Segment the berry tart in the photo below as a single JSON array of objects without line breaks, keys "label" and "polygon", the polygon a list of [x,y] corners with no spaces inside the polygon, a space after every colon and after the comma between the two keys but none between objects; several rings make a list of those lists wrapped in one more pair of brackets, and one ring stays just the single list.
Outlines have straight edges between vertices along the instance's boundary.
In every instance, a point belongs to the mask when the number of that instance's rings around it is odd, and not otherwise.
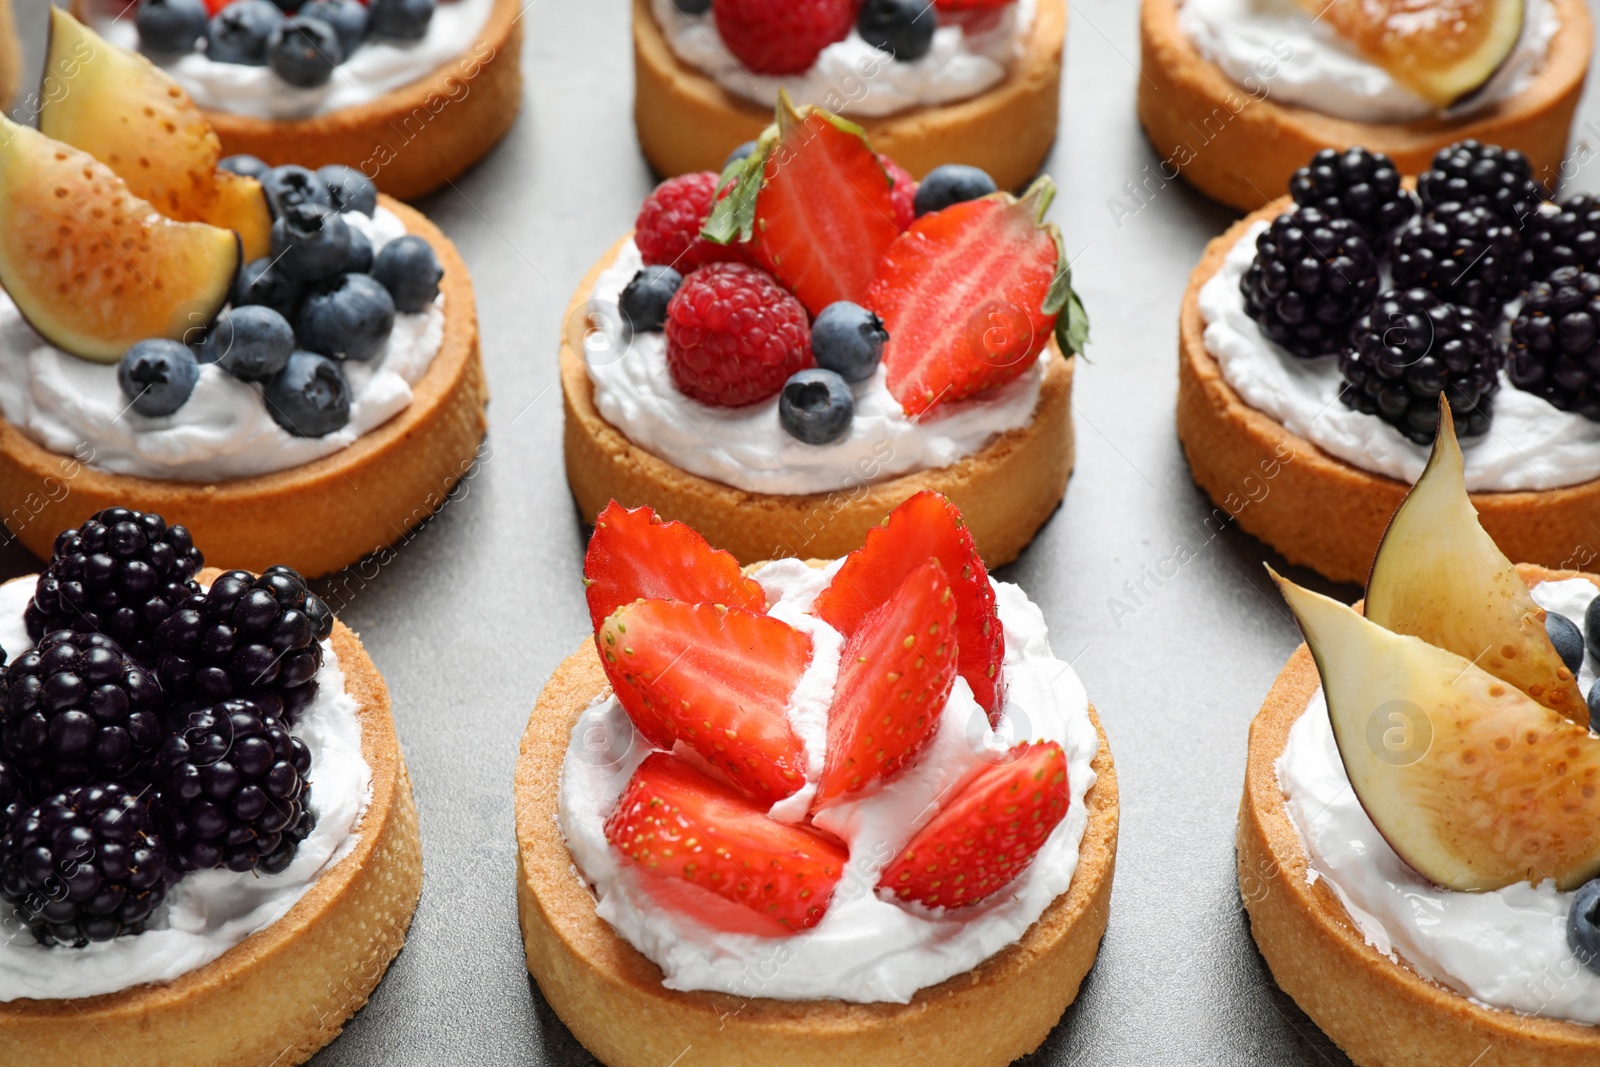
[{"label": "berry tart", "polygon": [[1029,542],[1063,497],[1072,462],[1071,359],[1088,332],[1058,230],[1042,221],[1055,187],[1043,177],[1020,199],[1003,192],[980,169],[949,164],[918,183],[886,156],[875,154],[858,126],[817,109],[791,106],[785,97],[775,126],[720,176],[708,171],[667,179],[646,199],[634,233],[612,248],[581,283],[569,309],[561,352],[567,474],[581,513],[594,515],[611,499],[686,521],[742,560],[842,556],[891,508],[923,488],[944,492],[968,514],[981,555],[993,566],[1009,561]]},{"label": "berry tart", "polygon": [[1288,558],[1341,582],[1363,581],[1389,516],[1423,468],[1444,394],[1463,440],[1467,486],[1486,529],[1513,557],[1559,569],[1596,558],[1594,518],[1600,511],[1600,276],[1600,208],[1590,196],[1547,203],[1522,153],[1469,141],[1444,148],[1411,190],[1388,157],[1359,148],[1318,153],[1290,182],[1291,194],[1238,222],[1210,245],[1189,283],[1181,312],[1178,430],[1195,479],[1217,505],[1219,524],[1234,520]]},{"label": "berry tart", "polygon": [[1006,189],[1019,189],[1037,173],[1056,137],[1067,8],[1065,0],[827,0],[772,4],[766,0],[634,0],[635,118],[641,148],[655,170],[668,176],[718,169],[731,150],[762,133],[781,90],[800,103],[821,106],[859,122],[878,147],[919,178],[942,163],[957,162],[983,167]]},{"label": "berry tart", "polygon": [[40,113],[41,132],[5,122],[0,167],[0,487],[11,529],[34,554],[47,558],[55,530],[118,502],[161,512],[216,547],[220,564],[257,569],[282,561],[311,576],[326,574],[394,541],[430,514],[471,464],[484,431],[486,403],[471,282],[453,246],[423,216],[377,192],[370,181],[350,169],[257,168],[219,157],[218,141],[182,90],[141,56],[114,49],[57,8],[55,40],[75,35],[87,54]]},{"label": "berry tart", "polygon": [[60,535],[44,573],[0,584],[0,642],[8,659],[0,679],[0,911],[8,934],[0,940],[0,1061],[42,1067],[203,1067],[302,1063],[331,1040],[371,993],[404,942],[423,882],[417,817],[384,682],[358,640],[290,567],[273,566],[260,573],[207,569],[188,531],[153,514],[118,507],[103,511]]},{"label": "berry tart", "polygon": [[521,6],[517,0],[72,0],[72,10],[114,45],[148,54],[197,102],[229,154],[248,154],[273,165],[346,166],[359,170],[389,195],[413,200],[455,178],[481,159],[508,132],[521,104]]},{"label": "berry tart", "polygon": [[[1475,139],[1519,149],[1531,160],[1541,180],[1556,185],[1593,49],[1593,28],[1586,0],[1142,0],[1138,117],[1162,160],[1158,174],[1145,176],[1145,191],[1181,175],[1203,193],[1245,212],[1265,204],[1306,158],[1323,149],[1363,145],[1390,156],[1406,175],[1422,172],[1437,151],[1460,140]],[[1147,193],[1130,187],[1137,200]]]},{"label": "berry tart", "polygon": [[1446,406],[1429,467],[1395,515],[1372,568],[1363,612],[1277,579],[1307,640],[1282,671],[1252,727],[1238,838],[1238,873],[1254,936],[1277,981],[1358,1065],[1575,1067],[1600,1061],[1600,743],[1590,724],[1600,705],[1594,662],[1600,655],[1600,576],[1511,563],[1478,522],[1466,490],[1463,459]]},{"label": "berry tart", "polygon": [[1017,587],[990,579],[954,506],[931,491],[906,501],[851,555],[828,563],[787,559],[741,568],[685,525],[611,503],[598,519],[583,573],[596,638],[560,666],[542,693],[523,740],[516,776],[520,914],[529,968],[558,1017],[608,1067],[659,1067],[691,1048],[697,1065],[1002,1067],[1037,1047],[1075,997],[1106,929],[1117,839],[1116,773],[1096,715],[1071,667],[1052,656],[1042,615]]}]

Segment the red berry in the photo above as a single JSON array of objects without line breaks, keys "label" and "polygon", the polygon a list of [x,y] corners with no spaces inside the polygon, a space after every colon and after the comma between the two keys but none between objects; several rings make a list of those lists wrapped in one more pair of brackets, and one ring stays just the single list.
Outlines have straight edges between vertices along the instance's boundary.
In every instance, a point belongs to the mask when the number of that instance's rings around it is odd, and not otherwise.
[{"label": "red berry", "polygon": [[732,247],[716,244],[701,237],[700,232],[714,205],[719,175],[710,171],[680,175],[663,181],[646,199],[637,218],[635,241],[645,265],[667,265],[685,274],[707,263],[740,260],[740,253]]},{"label": "red berry", "polygon": [[668,368],[675,386],[687,396],[711,406],[736,407],[757,403],[775,396],[793,373],[812,365],[809,323],[804,306],[764,271],[740,263],[714,263],[690,273],[668,304],[666,328]]},{"label": "red berry", "polygon": [[878,158],[892,181],[891,197],[894,207],[895,221],[901,233],[910,228],[916,217],[914,202],[919,183],[914,178],[887,155],[879,154]]},{"label": "red berry", "polygon": [[847,37],[857,18],[859,0],[713,0],[713,11],[718,31],[731,51],[749,71],[764,74],[798,74],[808,70],[825,47]]}]

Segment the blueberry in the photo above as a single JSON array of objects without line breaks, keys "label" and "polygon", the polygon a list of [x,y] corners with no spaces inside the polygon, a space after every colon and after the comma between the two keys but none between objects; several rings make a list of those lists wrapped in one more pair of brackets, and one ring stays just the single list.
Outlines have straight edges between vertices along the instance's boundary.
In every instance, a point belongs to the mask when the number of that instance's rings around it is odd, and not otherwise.
[{"label": "blueberry", "polygon": [[1595,656],[1600,657],[1600,595],[1591,600],[1586,609],[1584,630],[1588,636],[1588,648]]},{"label": "blueberry", "polygon": [[682,283],[682,275],[675,269],[662,265],[648,265],[639,270],[625,287],[620,296],[618,307],[634,332],[658,332],[664,328],[668,303]]},{"label": "blueberry", "polygon": [[954,204],[979,198],[997,191],[996,183],[987,173],[976,167],[957,164],[947,164],[935,168],[921,181],[914,199],[915,214],[919,216],[941,210]]},{"label": "blueberry", "polygon": [[359,46],[367,32],[369,19],[366,5],[357,0],[312,0],[299,9],[300,16],[320,19],[332,27],[339,39],[343,55],[347,58],[354,49]]},{"label": "blueberry", "polygon": [[272,3],[282,11],[285,15],[292,15],[298,12],[301,8],[305,0],[271,0]]},{"label": "blueberry", "polygon": [[1591,723],[1600,727],[1600,678],[1591,687],[1587,697],[1587,704],[1590,714]]},{"label": "blueberry", "polygon": [[272,32],[284,19],[283,13],[267,0],[236,0],[211,18],[207,28],[207,57],[213,61],[240,65],[263,66],[267,64],[267,44]]},{"label": "blueberry", "polygon": [[780,395],[779,410],[780,423],[792,436],[805,443],[819,445],[834,441],[847,433],[853,418],[854,400],[850,387],[838,373],[821,367],[798,371],[788,379]]},{"label": "blueberry", "polygon": [[230,300],[235,306],[258,305],[273,309],[286,318],[291,316],[300,299],[302,288],[301,282],[292,276],[270,257],[264,257],[248,263],[241,269]]},{"label": "blueberry", "polygon": [[302,302],[295,321],[297,338],[304,348],[333,358],[364,361],[382,353],[395,321],[395,306],[389,292],[371,276],[363,274],[346,274],[308,294]]},{"label": "blueberry", "polygon": [[712,5],[712,0],[673,0],[674,6],[679,12],[689,15],[701,15],[709,11]]},{"label": "blueberry", "polygon": [[373,35],[403,39],[419,39],[425,36],[435,10],[435,0],[372,0],[369,9],[369,26]]},{"label": "blueberry", "polygon": [[297,350],[290,357],[285,367],[264,385],[263,396],[268,412],[275,422],[292,435],[304,437],[319,437],[342,428],[348,422],[351,401],[350,390],[341,367],[333,361],[315,353]]},{"label": "blueberry", "polygon": [[742,143],[732,150],[725,160],[723,167],[724,172],[731,165],[737,161],[744,160],[754,153],[757,147],[757,143],[754,139]]},{"label": "blueberry", "polygon": [[192,51],[201,37],[205,36],[209,19],[207,10],[202,0],[141,0],[135,15],[135,22],[143,48],[152,53],[167,55],[178,55]]},{"label": "blueberry", "polygon": [[1547,612],[1545,626],[1549,637],[1556,650],[1575,677],[1579,672],[1584,659],[1584,636],[1576,624],[1566,617],[1554,612]]},{"label": "blueberry", "polygon": [[128,349],[118,364],[117,374],[119,386],[135,412],[150,417],[159,417],[173,414],[185,403],[193,391],[199,375],[199,366],[194,355],[188,347],[176,341],[164,339],[139,341]]},{"label": "blueberry", "polygon": [[269,64],[276,75],[289,84],[303,88],[312,88],[324,85],[331,79],[334,70],[344,57],[342,45],[332,26],[319,19],[296,15],[274,29],[268,41],[267,54]]},{"label": "blueberry", "polygon": [[888,334],[878,316],[857,304],[847,301],[839,301],[825,307],[817,316],[812,327],[812,345],[813,355],[818,365],[835,372],[850,382],[862,381],[872,376],[878,366]]},{"label": "blueberry", "polygon": [[[377,206],[377,189],[374,183],[361,172],[355,168],[339,164],[330,164],[319,168],[315,174],[326,186],[332,206],[341,212],[352,211],[373,217]],[[356,0],[350,1],[360,6]]]},{"label": "blueberry", "polygon": [[1590,970],[1600,973],[1600,878],[1579,887],[1574,897],[1567,924],[1567,940],[1572,953]]},{"label": "blueberry", "polygon": [[254,155],[244,154],[237,154],[222,158],[218,164],[219,168],[239,175],[259,180],[263,179],[271,168],[262,160]]},{"label": "blueberry", "polygon": [[332,208],[333,202],[326,184],[311,169],[295,165],[286,165],[271,168],[260,178],[274,216],[281,214],[284,209],[294,204],[312,203]]},{"label": "blueberry", "polygon": [[937,13],[933,4],[924,0],[866,0],[858,15],[857,30],[868,44],[892,54],[897,61],[912,61],[922,58],[930,50],[938,23]]},{"label": "blueberry", "polygon": [[304,281],[313,281],[335,275],[346,263],[350,250],[350,227],[338,213],[318,204],[302,203],[288,206],[274,222],[271,229],[271,251],[281,269]]},{"label": "blueberry", "polygon": [[423,238],[407,235],[387,243],[376,254],[372,275],[390,291],[397,311],[409,313],[420,312],[435,300],[443,270],[432,247]]},{"label": "blueberry", "polygon": [[236,377],[246,380],[266,380],[283,369],[295,347],[295,334],[288,321],[277,311],[261,305],[247,305],[226,310],[212,326],[199,353],[200,362],[217,364]]},{"label": "blueberry", "polygon": [[364,232],[353,226],[349,228],[350,243],[349,253],[344,265],[338,273],[349,273],[370,274],[373,266],[374,258],[371,242]]}]

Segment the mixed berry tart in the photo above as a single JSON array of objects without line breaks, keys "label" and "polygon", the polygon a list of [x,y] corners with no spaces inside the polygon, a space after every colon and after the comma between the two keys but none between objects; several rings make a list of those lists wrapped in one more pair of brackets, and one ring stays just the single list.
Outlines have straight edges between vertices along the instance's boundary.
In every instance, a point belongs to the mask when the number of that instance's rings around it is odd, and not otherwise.
[{"label": "mixed berry tart", "polygon": [[1117,838],[1116,772],[1095,712],[1072,669],[1052,655],[1041,612],[1017,587],[990,579],[959,514],[947,499],[927,491],[905,502],[850,555],[831,562],[785,559],[742,568],[685,525],[611,503],[599,517],[583,570],[595,637],[557,669],[540,697],[523,740],[516,776],[520,914],[529,968],[555,1012],[607,1067],[656,1066],[692,1047],[697,1064],[1004,1066],[1037,1047],[1075,997],[1106,928]]},{"label": "mixed berry tart", "polygon": [[734,148],[760,135],[782,91],[800,104],[827,108],[860,124],[878,147],[919,178],[940,164],[958,162],[985,168],[1005,189],[1019,189],[1037,173],[1056,137],[1067,4],[1062,0],[825,0],[775,4],[761,0],[634,0],[635,118],[641,148],[655,170],[669,176],[717,169]]},{"label": "mixed berry tart", "polygon": [[[385,193],[403,199],[417,198],[459,175],[488,153],[512,125],[521,103],[521,5],[515,0],[72,0],[71,10],[114,45],[148,55],[194,99],[230,154],[252,155],[272,165],[345,166],[359,170]],[[50,60],[71,62],[72,54],[53,40]]]},{"label": "mixed berry tart", "polygon": [[1589,1064],[1600,1057],[1600,743],[1590,718],[1600,710],[1595,661],[1600,655],[1600,576],[1512,563],[1476,519],[1448,406],[1443,406],[1439,435],[1427,469],[1392,519],[1367,583],[1364,612],[1277,579],[1308,643],[1292,655],[1253,724],[1238,836],[1238,875],[1254,936],[1277,981],[1360,1067],[1400,1063],[1436,1067],[1479,1061],[1518,1067]]},{"label": "mixed berry tart", "polygon": [[1515,558],[1560,569],[1595,559],[1593,519],[1600,511],[1600,387],[1600,304],[1600,208],[1590,196],[1549,203],[1522,153],[1468,140],[1443,149],[1411,187],[1387,156],[1361,148],[1321,152],[1291,178],[1291,194],[1242,219],[1210,244],[1190,280],[1181,312],[1178,429],[1195,480],[1216,503],[1219,525],[1234,520],[1288,558],[1341,582],[1363,581],[1389,517],[1426,462],[1442,395],[1448,400],[1466,459],[1466,484],[1486,529]]},{"label": "mixed berry tart", "polygon": [[257,569],[282,561],[313,577],[340,568],[402,536],[431,512],[471,464],[485,430],[485,394],[471,281],[454,248],[433,225],[349,168],[276,167],[221,155],[216,136],[180,88],[143,57],[111,47],[57,8],[53,40],[85,54],[39,114],[39,131],[4,121],[0,168],[0,488],[11,530],[36,554],[48,558],[55,530],[119,502],[162,513],[216,547],[218,563]]},{"label": "mixed berry tart", "polygon": [[1019,200],[977,168],[948,164],[918,183],[890,158],[874,152],[859,127],[817,108],[792,106],[785,96],[775,125],[722,173],[683,174],[662,183],[644,203],[634,232],[612,248],[581,283],[569,310],[561,351],[567,475],[582,514],[593,515],[612,499],[687,521],[742,560],[842,556],[889,510],[921,489],[942,491],[968,514],[981,555],[993,566],[1009,561],[1029,542],[1063,497],[1072,462],[1070,395],[1073,359],[1088,334],[1059,232],[1043,220],[1055,187],[1042,177]]},{"label": "mixed berry tart", "polygon": [[383,680],[359,642],[294,570],[276,565],[259,573],[208,569],[188,530],[151,513],[114,506],[61,533],[43,573],[0,584],[0,918],[0,1059],[46,1067],[211,1067],[218,1064],[299,1064],[329,1042],[369,996],[405,940],[423,880],[417,818]]},{"label": "mixed berry tart", "polygon": [[1473,138],[1524,152],[1540,179],[1553,186],[1565,158],[1572,121],[1589,65],[1594,33],[1587,0],[1142,0],[1138,114],[1161,159],[1159,174],[1146,175],[1146,189],[1179,176],[1222,203],[1248,212],[1267,202],[1306,158],[1321,150],[1363,145],[1389,156],[1406,175],[1420,173],[1446,145]]}]

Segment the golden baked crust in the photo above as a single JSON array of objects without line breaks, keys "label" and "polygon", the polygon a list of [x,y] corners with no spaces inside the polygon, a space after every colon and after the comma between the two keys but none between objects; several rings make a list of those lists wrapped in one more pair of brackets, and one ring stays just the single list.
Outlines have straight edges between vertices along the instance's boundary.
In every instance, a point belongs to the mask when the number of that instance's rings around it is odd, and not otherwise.
[{"label": "golden baked crust", "polygon": [[432,244],[444,269],[445,321],[441,350],[414,388],[412,405],[344,450],[308,464],[275,473],[214,483],[164,481],[104,472],[91,467],[87,458],[49,453],[14,426],[0,419],[0,500],[9,511],[3,518],[13,534],[34,554],[48,560],[55,536],[104,507],[123,506],[160,513],[168,522],[186,525],[213,565],[258,571],[283,563],[312,578],[337,570],[399,539],[441,505],[450,489],[469,470],[486,429],[487,388],[482,371],[476,311],[470,277],[453,244],[430,222],[414,210],[385,196],[381,202],[401,219],[409,232]]},{"label": "golden baked crust", "polygon": [[[982,559],[993,568],[1015,559],[1061,502],[1073,464],[1074,448],[1071,413],[1072,360],[1050,357],[1033,422],[1005,434],[979,452],[945,468],[914,472],[885,481],[825,493],[782,495],[743,491],[693,475],[633,444],[597,412],[583,354],[583,338],[588,328],[587,303],[599,274],[613,262],[626,237],[597,262],[577,288],[564,320],[560,359],[565,417],[565,456],[568,479],[583,520],[592,521],[612,498],[629,508],[647,504],[665,518],[682,520],[745,563],[788,556],[836,558],[860,546],[868,530],[908,497],[928,488],[946,494],[962,511]],[[1052,338],[1050,352],[1060,354]]]},{"label": "golden baked crust", "polygon": [[13,12],[12,0],[0,0],[0,110],[8,112],[19,87],[21,68],[21,50]]},{"label": "golden baked crust", "polygon": [[910,1004],[855,1004],[832,1001],[785,1001],[666,990],[660,970],[595,915],[595,899],[577,874],[555,818],[561,766],[577,716],[608,684],[591,641],[560,665],[541,694],[522,741],[515,778],[519,910],[529,968],[554,1011],[588,1049],[609,1067],[662,1067],[693,1046],[696,1067],[817,1067],[1002,1067],[1037,1047],[1059,1020],[1093,962],[1108,918],[1118,827],[1118,783],[1106,738],[1092,707],[1090,713],[1100,733],[1096,783],[1086,796],[1090,819],[1080,848],[1080,864],[1067,893],[1057,898],[1021,940],[968,972],[917,993]]},{"label": "golden baked crust", "polygon": [[1170,180],[1175,169],[1204,194],[1242,211],[1251,211],[1286,191],[1290,176],[1322,148],[1359,145],[1388,154],[1404,175],[1425,171],[1437,150],[1468,137],[1521,150],[1531,159],[1536,177],[1551,185],[1561,173],[1574,112],[1581,96],[1593,43],[1593,30],[1586,0],[1554,0],[1562,21],[1545,66],[1531,86],[1513,98],[1461,120],[1447,121],[1437,117],[1406,123],[1363,123],[1339,119],[1271,100],[1271,80],[1263,77],[1253,96],[1202,57],[1178,25],[1178,0],[1141,0],[1141,68],[1137,104],[1139,120],[1165,165],[1158,177]]},{"label": "golden baked crust", "polygon": [[[1200,288],[1220,270],[1227,253],[1252,223],[1272,218],[1292,205],[1286,196],[1244,218],[1210,242],[1186,289],[1180,315],[1177,431],[1194,478],[1218,506],[1215,528],[1219,529],[1231,514],[1241,527],[1273,547],[1290,562],[1307,566],[1336,581],[1364,582],[1382,534],[1409,487],[1405,483],[1363,471],[1324,452],[1245,403],[1222,376],[1219,365],[1203,346],[1204,323],[1198,304]],[[1594,524],[1600,513],[1600,479],[1566,487],[1535,491],[1471,493],[1483,525],[1508,556],[1553,567],[1582,566],[1596,558],[1600,537]]]},{"label": "golden baked crust", "polygon": [[[336,163],[355,167],[374,180],[383,192],[403,200],[416,199],[460,175],[481,159],[508,131],[520,110],[522,82],[520,59],[522,36],[520,0],[497,0],[479,39],[455,59],[417,81],[387,93],[371,102],[300,120],[260,119],[212,109],[201,109],[221,140],[225,154],[252,154],[272,165],[297,164],[313,168]],[[98,0],[72,0],[73,11],[81,17]]]},{"label": "golden baked crust", "polygon": [[[1278,983],[1359,1067],[1460,1067],[1475,1063],[1509,1067],[1588,1067],[1600,1061],[1600,1028],[1489,1009],[1426,979],[1368,946],[1325,879],[1308,882],[1308,861],[1300,837],[1287,812],[1275,765],[1286,745],[1290,729],[1304,711],[1321,681],[1307,647],[1301,644],[1277,678],[1250,730],[1248,762],[1237,837],[1238,878],[1254,936]],[[1583,577],[1600,585],[1595,576],[1523,565],[1520,569],[1530,586],[1544,580]]]},{"label": "golden baked crust", "polygon": [[[918,178],[939,164],[956,162],[978,166],[989,172],[1001,189],[1018,189],[1038,171],[1054,141],[1058,124],[1061,66],[1067,16],[1066,0],[1040,0],[1036,19],[1025,50],[1002,83],[970,99],[950,104],[920,107],[882,118],[856,118],[878,151],[888,155]],[[676,58],[651,13],[649,0],[634,0],[633,27],[636,83],[635,122],[642,151],[656,172],[669,176],[694,171],[719,170],[732,148],[759,135],[772,121],[773,111],[728,93],[707,76]]]},{"label": "golden baked crust", "polygon": [[331,638],[349,691],[360,703],[363,754],[372,771],[372,799],[359,827],[360,838],[350,855],[321,877],[283,918],[206,965],[166,985],[145,985],[111,995],[56,1001],[19,1000],[0,1004],[0,1063],[49,1067],[285,1067],[302,1063],[337,1036],[346,1022],[367,1000],[403,944],[422,886],[422,857],[411,784],[397,739],[386,685],[355,634],[337,621]]}]

